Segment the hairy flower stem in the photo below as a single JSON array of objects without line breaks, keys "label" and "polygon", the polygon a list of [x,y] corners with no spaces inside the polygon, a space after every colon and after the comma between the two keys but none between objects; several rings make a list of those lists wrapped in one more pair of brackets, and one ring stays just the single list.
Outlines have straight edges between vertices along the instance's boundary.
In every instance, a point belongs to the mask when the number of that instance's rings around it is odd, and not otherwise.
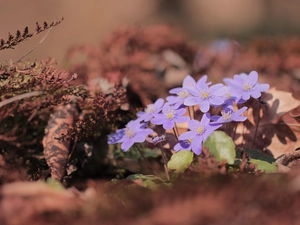
[{"label": "hairy flower stem", "polygon": [[[175,129],[175,127],[173,127],[173,132],[174,132],[174,134],[177,140],[178,140],[178,136],[180,136],[178,135],[178,129]],[[176,126],[176,125],[175,125]],[[177,127],[176,128],[177,128]]]},{"label": "hairy flower stem", "polygon": [[229,124],[227,122],[225,125],[225,133],[229,135],[228,131],[229,127]]},{"label": "hairy flower stem", "polygon": [[255,130],[255,131],[252,144],[251,147],[252,150],[253,148],[257,134],[259,124],[260,120],[260,115],[261,105],[259,102],[258,116],[256,125]]},{"label": "hairy flower stem", "polygon": [[186,107],[188,108],[188,113],[191,119],[193,119],[193,116],[191,112],[190,106]]},{"label": "hairy flower stem", "polygon": [[232,131],[232,132],[231,136],[234,141],[235,139],[236,132],[238,124],[239,123],[236,123],[233,128]]},{"label": "hairy flower stem", "polygon": [[167,163],[167,158],[164,151],[162,146],[160,142],[159,145],[161,152],[164,163],[164,168],[166,176],[168,181],[170,181],[169,170],[168,172]]},{"label": "hairy flower stem", "polygon": [[157,176],[153,168],[150,163],[142,152],[139,146],[135,144],[134,145],[139,152],[142,157],[147,164],[152,173],[156,176]]}]

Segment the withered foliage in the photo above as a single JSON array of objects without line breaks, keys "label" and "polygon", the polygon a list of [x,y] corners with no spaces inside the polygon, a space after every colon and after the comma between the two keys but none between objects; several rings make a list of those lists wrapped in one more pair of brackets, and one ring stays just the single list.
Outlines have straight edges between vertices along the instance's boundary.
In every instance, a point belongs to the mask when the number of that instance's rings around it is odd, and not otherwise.
[{"label": "withered foliage", "polygon": [[67,60],[71,62],[71,66],[70,70],[78,73],[79,78],[76,82],[87,83],[100,76],[106,79],[111,83],[121,85],[125,78],[129,79],[128,96],[133,97],[129,93],[133,93],[141,102],[145,106],[160,97],[167,97],[168,86],[164,79],[169,69],[182,74],[178,82],[180,83],[182,77],[186,75],[196,52],[196,47],[186,40],[184,36],[169,26],[154,26],[149,28],[131,27],[124,27],[119,29],[114,32],[99,46],[89,46],[87,45],[74,47],[70,49],[67,56]]},{"label": "withered foliage", "polygon": [[300,97],[299,85],[300,77],[299,68],[300,70],[300,38],[298,37],[281,38],[265,37],[257,37],[245,43],[239,43],[233,40],[219,40],[210,45],[202,48],[198,51],[193,63],[193,75],[200,76],[207,73],[211,80],[218,81],[225,77],[231,77],[235,74],[244,73],[248,73],[253,70],[256,70],[259,74],[259,78],[262,83],[269,83],[271,87],[277,86],[280,90],[291,91],[296,97]]},{"label": "withered foliage", "polygon": [[[52,59],[46,60],[29,60],[17,63],[5,62],[0,62],[0,99],[2,102],[14,97],[16,100],[8,104],[3,105],[0,109],[0,145],[3,154],[13,152],[18,155],[24,157],[24,163],[27,166],[38,166],[44,163],[33,156],[42,152],[41,141],[43,137],[46,124],[52,109],[55,106],[67,103],[72,95],[78,95],[82,94],[84,97],[85,90],[80,87],[70,87],[70,82],[76,78],[76,74],[70,74],[69,72],[62,70],[56,68],[56,62]],[[18,96],[27,93],[35,92],[40,90],[40,94],[18,100]]]},{"label": "withered foliage", "polygon": [[49,24],[46,22],[44,22],[42,26],[37,22],[36,23],[36,27],[34,32],[30,33],[28,27],[25,27],[23,32],[22,32],[19,30],[17,30],[15,35],[13,35],[10,33],[8,33],[8,37],[7,40],[5,40],[1,38],[0,41],[0,51],[6,49],[14,49],[15,46],[24,41],[44,31],[56,26],[62,22],[64,18],[62,17],[60,20],[54,21]]}]

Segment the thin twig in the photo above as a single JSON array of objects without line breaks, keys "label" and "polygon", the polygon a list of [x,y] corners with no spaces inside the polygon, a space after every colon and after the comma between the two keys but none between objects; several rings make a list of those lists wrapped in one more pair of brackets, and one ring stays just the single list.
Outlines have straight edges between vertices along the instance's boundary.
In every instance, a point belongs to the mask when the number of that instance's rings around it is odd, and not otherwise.
[{"label": "thin twig", "polygon": [[52,28],[52,26],[47,32],[44,37],[40,40],[40,42],[36,45],[28,52],[24,55],[14,62],[15,63],[19,62],[28,55],[36,49],[46,38],[50,32]]},{"label": "thin twig", "polygon": [[146,161],[149,168],[155,176],[157,176],[155,172],[150,163],[142,152],[139,146],[135,144],[134,145],[139,152],[143,159]]}]

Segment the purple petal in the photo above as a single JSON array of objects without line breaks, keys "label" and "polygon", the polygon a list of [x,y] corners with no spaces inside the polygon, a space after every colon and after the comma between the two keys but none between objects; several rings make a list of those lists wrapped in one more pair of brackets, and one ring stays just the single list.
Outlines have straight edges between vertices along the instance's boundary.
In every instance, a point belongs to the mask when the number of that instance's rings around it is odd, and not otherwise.
[{"label": "purple petal", "polygon": [[201,85],[206,84],[207,79],[207,75],[202,76],[197,82],[197,85],[195,86],[198,86],[198,84]]},{"label": "purple petal", "polygon": [[177,109],[176,112],[177,115],[181,116],[185,114],[186,113],[186,109],[184,108],[180,108],[182,109]]},{"label": "purple petal", "polygon": [[202,116],[201,123],[204,127],[205,126],[208,124],[209,124],[210,120],[210,114],[208,113],[206,113]]},{"label": "purple petal", "polygon": [[197,120],[191,119],[188,123],[188,127],[192,130],[197,129],[195,128],[201,125],[199,121]]},{"label": "purple petal", "polygon": [[241,96],[243,100],[247,100],[250,99],[250,94],[247,92],[243,92],[242,96]]},{"label": "purple petal", "polygon": [[155,103],[154,104],[154,105],[156,109],[160,109],[163,105],[164,104],[164,100],[162,98],[158,98],[160,99],[157,99]]},{"label": "purple petal", "polygon": [[270,85],[268,84],[261,84],[257,83],[255,87],[255,89],[260,91],[261,92],[266,92],[270,87]]},{"label": "purple petal", "polygon": [[222,117],[219,115],[215,115],[210,117],[211,120],[216,121],[220,118]]},{"label": "purple petal", "polygon": [[234,113],[239,116],[249,108],[245,107],[247,106],[243,107],[237,111]]},{"label": "purple petal", "polygon": [[240,116],[235,118],[232,120],[239,122],[243,122],[248,118],[244,116]]},{"label": "purple petal", "polygon": [[176,94],[184,89],[180,88],[179,86],[178,88],[174,88],[169,91],[170,94]]},{"label": "purple petal", "polygon": [[192,76],[188,75],[184,78],[183,83],[183,87],[190,86],[196,86],[196,82]]},{"label": "purple petal", "polygon": [[226,86],[224,86],[217,89],[218,90],[213,91],[213,94],[216,96],[224,96],[227,92],[228,94],[229,88]]},{"label": "purple petal", "polygon": [[135,135],[132,139],[135,143],[141,143],[145,141],[146,137],[146,136],[142,134],[137,134],[139,135]]},{"label": "purple petal", "polygon": [[184,105],[189,106],[194,106],[200,103],[202,101],[197,97],[187,97],[184,101]]},{"label": "purple petal", "polygon": [[156,115],[155,116],[151,121],[152,123],[156,125],[160,125],[164,123],[166,119],[164,115],[160,114]]},{"label": "purple petal", "polygon": [[235,81],[231,78],[224,78],[223,81],[229,86]]},{"label": "purple petal", "polygon": [[191,143],[192,150],[195,154],[200,155],[200,154],[202,150],[202,137],[200,136],[196,137],[198,138],[194,138],[192,144]]},{"label": "purple petal", "polygon": [[194,132],[192,131],[188,131],[182,134],[177,138],[180,140],[187,140],[192,139],[196,136]]},{"label": "purple petal", "polygon": [[223,104],[225,100],[224,97],[216,97],[209,99],[210,104],[215,106],[219,106]]},{"label": "purple petal", "polygon": [[169,102],[167,103],[173,104],[177,102],[179,100],[180,100],[178,96],[169,96],[165,99]]},{"label": "purple petal", "polygon": [[209,86],[207,84],[203,83],[198,83],[197,81],[197,86],[196,86],[198,90],[204,90],[209,89]]},{"label": "purple petal", "polygon": [[175,118],[174,121],[178,123],[181,123],[186,122],[190,120],[190,117],[188,116],[179,116]]},{"label": "purple petal", "polygon": [[[220,88],[224,87],[224,85],[219,83],[219,84],[212,85],[209,89],[210,91],[214,93],[218,91]],[[225,91],[224,95],[226,93]],[[227,87],[226,90],[227,92]]]},{"label": "purple petal", "polygon": [[125,153],[134,143],[135,142],[131,139],[129,139],[125,141],[121,144],[121,148]]},{"label": "purple petal", "polygon": [[251,86],[253,86],[257,83],[258,79],[258,73],[255,71],[251,71],[248,76],[248,81]]},{"label": "purple petal", "polygon": [[186,87],[183,89],[187,91],[193,96],[199,96],[200,95],[198,89],[195,87]]},{"label": "purple petal", "polygon": [[164,123],[163,124],[163,128],[167,130],[172,129],[173,128],[175,124],[174,125],[174,121],[170,120],[168,120]]},{"label": "purple petal", "polygon": [[252,96],[252,97],[256,99],[260,97],[261,96],[261,92],[259,91],[254,90],[248,93]]},{"label": "purple petal", "polygon": [[199,103],[201,104],[199,104],[201,112],[205,113],[209,111],[210,106],[209,101],[205,100],[201,102]]}]

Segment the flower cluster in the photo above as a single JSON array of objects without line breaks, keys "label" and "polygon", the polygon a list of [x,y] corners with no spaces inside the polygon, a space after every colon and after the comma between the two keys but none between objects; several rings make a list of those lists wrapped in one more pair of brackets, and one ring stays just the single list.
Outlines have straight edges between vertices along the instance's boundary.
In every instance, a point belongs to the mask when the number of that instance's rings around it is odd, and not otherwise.
[{"label": "flower cluster", "polygon": [[[182,87],[178,87],[170,90],[169,93],[173,95],[166,98],[166,102],[160,98],[155,103],[148,105],[146,109],[142,112],[137,113],[138,119],[129,122],[125,128],[117,130],[117,132],[108,136],[108,144],[121,143],[121,150],[126,151],[135,143],[140,143],[150,139],[147,137],[155,132],[147,127],[157,125],[162,125],[165,130],[175,129],[177,123],[188,122],[189,131],[185,132],[178,136],[178,142],[174,147],[174,151],[187,150],[191,150],[198,155],[202,153],[202,145],[213,132],[225,123],[234,122],[243,122],[248,118],[242,115],[247,109],[247,107],[242,107],[235,111],[236,106],[247,101],[250,97],[259,98],[262,92],[266,92],[269,88],[269,84],[262,84],[258,83],[258,75],[256,71],[252,71],[248,75],[244,73],[238,75],[234,75],[233,79],[229,78],[224,78],[225,85],[220,83],[211,85],[211,82],[207,82],[207,75],[202,76],[197,82],[189,75],[183,80]],[[187,107],[198,106],[203,115],[200,121],[187,116]],[[222,107],[221,115],[210,115],[209,111],[211,107]],[[161,141],[163,138],[157,137],[153,137],[149,140],[157,140]]]}]

